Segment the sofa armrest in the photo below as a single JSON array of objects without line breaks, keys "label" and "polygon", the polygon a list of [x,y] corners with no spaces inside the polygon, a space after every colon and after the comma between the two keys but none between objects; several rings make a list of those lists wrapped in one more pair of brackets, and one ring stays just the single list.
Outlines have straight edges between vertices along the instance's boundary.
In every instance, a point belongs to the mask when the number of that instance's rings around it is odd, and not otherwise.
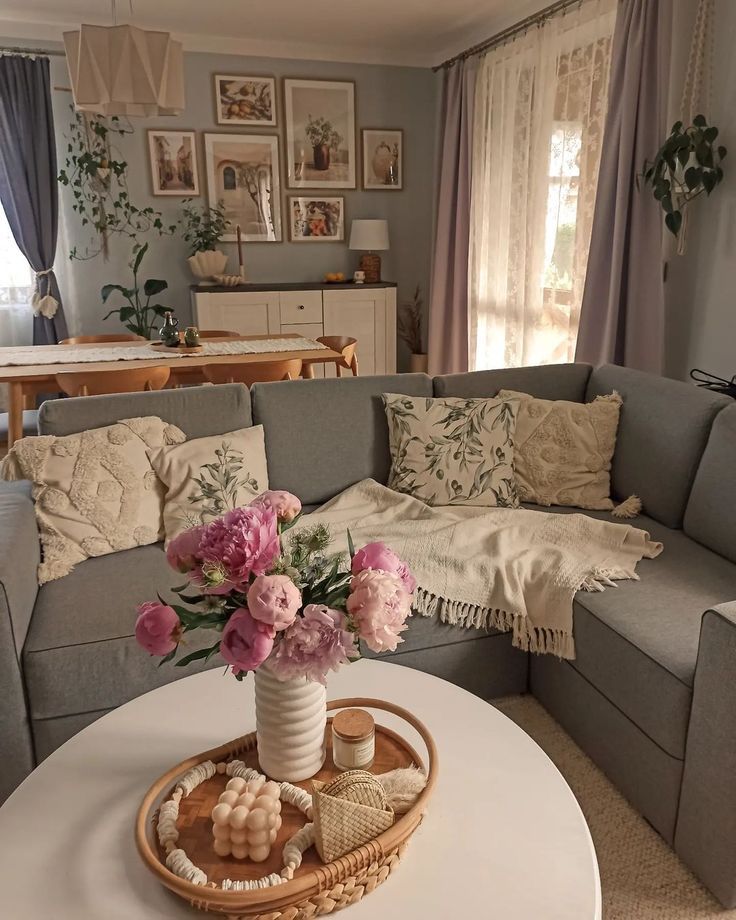
[{"label": "sofa armrest", "polygon": [[21,664],[21,653],[30,624],[37,593],[37,568],[40,558],[40,545],[33,504],[29,496],[20,490],[2,489],[0,493],[0,748],[2,755],[0,766],[0,804],[34,767],[33,748]]},{"label": "sofa armrest", "polygon": [[736,601],[715,606],[703,613],[680,801],[675,838],[675,849],[686,863],[726,907],[736,907]]}]

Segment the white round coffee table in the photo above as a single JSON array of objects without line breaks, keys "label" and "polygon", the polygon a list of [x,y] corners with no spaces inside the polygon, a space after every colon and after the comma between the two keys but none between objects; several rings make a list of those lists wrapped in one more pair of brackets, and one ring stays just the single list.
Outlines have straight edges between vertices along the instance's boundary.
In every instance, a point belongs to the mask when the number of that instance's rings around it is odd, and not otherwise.
[{"label": "white round coffee table", "polygon": [[[414,712],[430,729],[439,750],[439,780],[425,820],[415,834],[397,872],[367,898],[339,915],[347,920],[488,917],[519,920],[599,920],[602,910],[596,855],[584,817],[566,782],[541,749],[509,719],[485,702],[447,682],[411,669],[384,662],[362,661],[342,669],[329,680],[328,697],[363,696],[390,700]],[[216,670],[187,677],[135,699],[90,725],[43,762],[0,809],[0,914],[14,920],[137,920],[204,917],[164,889],[141,863],[134,845],[133,828],[137,807],[148,786],[172,764],[255,728],[252,679],[240,683]],[[382,713],[379,721],[391,725],[391,717]]]}]

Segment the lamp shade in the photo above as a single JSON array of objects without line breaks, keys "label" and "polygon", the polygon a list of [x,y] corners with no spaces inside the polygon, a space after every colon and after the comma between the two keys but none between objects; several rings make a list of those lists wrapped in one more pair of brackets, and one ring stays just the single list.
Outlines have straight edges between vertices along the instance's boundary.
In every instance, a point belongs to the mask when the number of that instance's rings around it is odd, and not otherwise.
[{"label": "lamp shade", "polygon": [[79,31],[64,32],[64,42],[76,110],[104,115],[143,116],[176,115],[184,110],[183,47],[166,32],[144,30],[128,25],[106,27],[83,24]]},{"label": "lamp shade", "polygon": [[355,250],[377,251],[389,249],[389,240],[388,221],[380,219],[360,219],[352,221],[349,248]]}]

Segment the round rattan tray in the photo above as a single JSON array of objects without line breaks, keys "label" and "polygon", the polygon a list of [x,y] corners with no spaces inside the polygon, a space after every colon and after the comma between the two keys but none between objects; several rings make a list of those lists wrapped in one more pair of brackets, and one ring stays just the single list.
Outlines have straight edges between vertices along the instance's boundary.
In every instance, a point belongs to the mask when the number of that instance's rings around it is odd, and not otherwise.
[{"label": "round rattan tray", "polygon": [[[232,920],[293,920],[326,914],[358,901],[385,880],[397,866],[410,837],[421,822],[437,778],[438,760],[435,744],[426,726],[408,711],[389,702],[367,698],[350,698],[328,702],[328,710],[356,707],[385,711],[399,717],[419,733],[427,752],[427,765],[399,734],[378,724],[376,728],[376,757],[370,771],[379,774],[398,767],[415,765],[425,769],[428,783],[411,810],[377,838],[325,866],[312,846],[304,855],[304,861],[291,880],[275,887],[245,891],[222,890],[215,884],[225,878],[252,879],[280,870],[282,845],[306,820],[294,806],[284,805],[283,824],[268,861],[258,864],[215,856],[212,847],[210,812],[229,777],[216,775],[203,783],[181,802],[178,824],[179,844],[211,880],[208,886],[199,886],[177,877],[164,866],[154,830],[159,806],[171,792],[178,776],[205,760],[222,761],[236,756],[250,766],[257,767],[256,732],[251,733],[181,762],[162,775],[148,790],[138,811],[135,830],[136,845],[145,864],[167,888],[201,910],[228,916]],[[330,724],[327,729],[327,757],[323,769],[313,778],[328,781],[340,772],[332,763]],[[311,790],[311,780],[297,784]]]}]

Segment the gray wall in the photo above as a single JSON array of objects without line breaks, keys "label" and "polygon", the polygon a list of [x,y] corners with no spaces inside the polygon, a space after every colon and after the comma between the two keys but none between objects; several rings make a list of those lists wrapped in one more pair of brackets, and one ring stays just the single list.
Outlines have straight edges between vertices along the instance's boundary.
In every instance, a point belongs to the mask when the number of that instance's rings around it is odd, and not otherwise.
[{"label": "gray wall", "polygon": [[[130,196],[138,206],[152,205],[170,218],[176,218],[181,199],[151,196],[146,128],[165,127],[227,133],[235,129],[215,124],[213,74],[217,72],[353,80],[356,85],[357,127],[403,128],[404,134],[404,188],[400,191],[329,190],[329,194],[346,196],[347,231],[353,218],[386,218],[389,222],[391,250],[383,254],[383,278],[399,282],[399,302],[411,298],[416,285],[420,283],[426,301],[429,282],[433,213],[437,86],[435,75],[428,69],[245,57],[187,52],[185,56],[187,108],[179,118],[134,119],[135,133],[119,145],[129,164]],[[57,264],[71,334],[111,331],[116,320],[102,321],[103,309],[98,294],[103,282],[126,283],[130,245],[121,238],[112,239],[109,260],[68,261],[69,248],[88,239],[71,207],[71,194],[62,188],[61,225]],[[299,244],[283,243],[246,243],[245,258],[248,281],[318,281],[326,271],[353,272],[360,254],[350,251],[345,244]],[[182,325],[190,318],[189,286],[193,279],[184,260],[188,253],[181,238],[158,238],[149,234],[150,248],[143,266],[143,277],[161,277],[170,283],[165,302],[175,308]],[[71,119],[71,95],[58,89],[53,92],[60,167],[67,147],[64,136]],[[286,195],[302,193],[285,187],[283,109],[282,86],[278,81],[279,123],[276,129],[253,130],[249,133],[278,133],[281,138],[282,217],[286,215]],[[52,58],[52,84],[56,87],[70,86],[64,58]],[[201,203],[207,201],[203,137],[197,136],[200,171]],[[235,262],[235,244],[222,243],[223,250],[231,254],[231,269]]]},{"label": "gray wall", "polygon": [[[692,204],[687,250],[684,256],[669,254],[668,279],[665,287],[667,317],[666,374],[684,379],[691,368],[697,367],[729,378],[736,373],[736,59],[733,42],[736,31],[736,2],[732,0],[716,0],[711,121],[719,127],[722,141],[730,152],[724,162],[725,179],[709,199],[700,199]],[[677,118],[695,7],[694,0],[685,0],[675,6],[672,95],[672,121]]]}]

